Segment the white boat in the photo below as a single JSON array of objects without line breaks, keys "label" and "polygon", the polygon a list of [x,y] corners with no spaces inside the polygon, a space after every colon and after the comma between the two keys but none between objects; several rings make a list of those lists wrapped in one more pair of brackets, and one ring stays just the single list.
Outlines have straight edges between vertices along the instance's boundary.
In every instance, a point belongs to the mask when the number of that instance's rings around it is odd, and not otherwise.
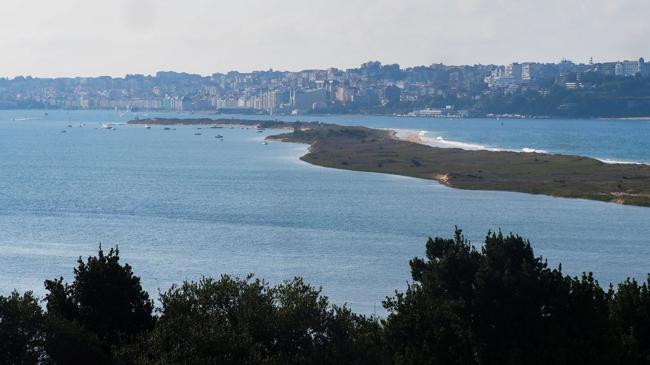
[{"label": "white boat", "polygon": [[151,129],[151,126],[147,124],[145,124],[145,128],[147,129]]},{"label": "white boat", "polygon": [[110,125],[106,123],[102,123],[101,126],[102,129],[111,129],[114,128]]}]

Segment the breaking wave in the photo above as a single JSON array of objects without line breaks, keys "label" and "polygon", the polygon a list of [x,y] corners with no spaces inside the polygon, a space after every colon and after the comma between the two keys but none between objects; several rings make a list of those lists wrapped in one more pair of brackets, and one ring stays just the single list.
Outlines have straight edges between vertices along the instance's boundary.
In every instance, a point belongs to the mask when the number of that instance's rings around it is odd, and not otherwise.
[{"label": "breaking wave", "polygon": [[[420,142],[433,147],[446,148],[455,148],[467,150],[472,150],[476,151],[480,150],[491,151],[498,151],[521,152],[528,153],[551,154],[553,153],[543,149],[538,149],[527,147],[519,149],[506,149],[465,142],[445,139],[443,136],[430,137],[428,131],[396,130],[396,136],[403,139],[412,140],[414,135],[417,134],[417,138]],[[592,157],[602,162],[609,164],[635,164],[644,165],[648,163],[629,161]]]}]

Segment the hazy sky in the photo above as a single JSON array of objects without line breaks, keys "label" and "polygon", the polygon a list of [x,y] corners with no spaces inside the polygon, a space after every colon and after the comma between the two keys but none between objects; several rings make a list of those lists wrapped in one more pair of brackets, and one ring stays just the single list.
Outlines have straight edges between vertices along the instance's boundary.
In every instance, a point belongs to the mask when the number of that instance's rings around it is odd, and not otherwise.
[{"label": "hazy sky", "polygon": [[153,73],[159,70],[171,70],[207,74],[232,70],[248,71],[258,69],[298,70],[308,68],[351,67],[372,59],[407,66],[441,62],[450,64],[507,63],[514,61],[558,61],[563,58],[586,63],[591,55],[595,61],[650,57],[650,0],[274,0],[4,0],[0,6],[0,75],[69,76],[123,75],[127,73]]}]

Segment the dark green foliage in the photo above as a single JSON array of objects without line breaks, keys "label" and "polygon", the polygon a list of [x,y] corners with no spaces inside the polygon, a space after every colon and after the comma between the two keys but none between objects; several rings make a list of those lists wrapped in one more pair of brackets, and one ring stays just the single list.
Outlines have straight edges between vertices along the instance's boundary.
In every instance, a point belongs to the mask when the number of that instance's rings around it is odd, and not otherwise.
[{"label": "dark green foliage", "polygon": [[175,286],[160,294],[159,319],[153,320],[151,302],[128,265],[120,265],[118,250],[79,261],[73,283],[67,284],[61,279],[46,281],[47,313],[43,313],[38,301],[29,293],[0,297],[0,364],[305,364],[474,364],[478,365],[561,364],[650,364],[650,281],[640,284],[630,278],[605,292],[590,273],[577,278],[563,275],[560,268],[551,268],[539,257],[535,257],[530,243],[520,236],[489,232],[481,249],[474,248],[457,229],[452,239],[437,238],[427,240],[425,259],[415,258],[410,263],[413,283],[384,302],[389,315],[382,321],[353,313],[349,308],[332,305],[321,292],[297,278],[275,286],[249,276],[244,279],[224,275],[218,280],[208,278]]},{"label": "dark green foliage", "polygon": [[646,364],[650,363],[650,292],[649,288],[650,276],[647,282],[640,285],[634,280],[629,279],[619,285],[615,297],[611,304],[611,315],[613,323],[616,325],[616,331],[621,348],[624,361],[627,364]]},{"label": "dark green foliage", "polygon": [[[58,354],[70,356],[66,351],[56,352],[55,348],[71,348],[80,343],[88,344],[82,348],[93,348],[100,343],[105,353],[97,356],[102,357],[114,349],[129,342],[134,337],[154,327],[153,304],[148,295],[141,287],[139,278],[133,275],[131,267],[127,264],[122,265],[119,261],[119,250],[111,248],[107,255],[100,247],[97,257],[88,257],[86,263],[79,257],[78,266],[74,270],[74,281],[70,284],[64,283],[62,278],[45,282],[48,315],[52,326],[47,338],[49,351],[55,362],[63,364],[69,362],[58,358]],[[93,349],[91,353],[99,353]]]},{"label": "dark green foliage", "polygon": [[273,288],[251,277],[241,280],[226,275],[217,281],[207,278],[197,282],[186,282],[179,287],[173,287],[161,295],[161,316],[154,330],[129,352],[134,362],[145,364],[267,364],[371,363],[379,348],[380,328],[377,322],[354,314],[346,308],[330,307],[327,298],[298,278]]},{"label": "dark green foliage", "polygon": [[61,318],[57,316],[51,315],[46,320],[46,338],[45,351],[51,364],[70,365],[82,365],[91,363],[95,365],[108,365],[113,363],[113,359],[100,340],[97,335],[84,329],[78,322]]},{"label": "dark green foliage", "polygon": [[418,364],[472,364],[475,360],[470,318],[473,290],[473,281],[480,264],[481,255],[466,242],[458,230],[454,239],[430,238],[426,245],[427,262],[417,258],[411,261],[411,270],[414,284],[409,285],[405,293],[396,293],[395,297],[386,299],[385,307],[390,313],[386,325],[386,337],[395,363]]},{"label": "dark green foliage", "polygon": [[28,292],[23,295],[13,292],[8,297],[0,296],[0,364],[14,365],[25,364],[37,364],[42,355],[44,331],[43,316],[42,310],[36,298],[32,296],[31,292]]},{"label": "dark green foliage", "polygon": [[328,314],[325,337],[328,338],[323,350],[323,357],[318,362],[325,364],[378,364],[386,362],[388,352],[383,346],[382,328],[380,322],[375,318],[370,318],[353,313],[350,309],[346,307],[332,306],[332,310]]},{"label": "dark green foliage", "polygon": [[160,296],[162,314],[154,331],[144,340],[143,349],[146,356],[139,361],[143,363],[160,364],[174,363],[183,364],[237,363],[259,359],[266,356],[270,343],[263,341],[270,337],[267,330],[272,310],[272,297],[263,283],[259,281],[241,281],[225,276],[218,281],[211,279],[204,279],[197,283],[187,281],[179,287],[173,287]]},{"label": "dark green foliage", "polygon": [[411,261],[412,274],[414,282],[406,291],[388,299],[385,304],[390,313],[386,323],[386,335],[396,363],[418,364],[425,363],[466,364],[616,364],[617,349],[608,312],[609,295],[601,289],[591,275],[585,275],[581,279],[562,276],[560,269],[551,269],[539,258],[535,257],[529,242],[518,236],[489,233],[480,253],[465,240],[460,231],[456,231],[454,240],[437,239],[427,242],[427,260],[415,259]]}]

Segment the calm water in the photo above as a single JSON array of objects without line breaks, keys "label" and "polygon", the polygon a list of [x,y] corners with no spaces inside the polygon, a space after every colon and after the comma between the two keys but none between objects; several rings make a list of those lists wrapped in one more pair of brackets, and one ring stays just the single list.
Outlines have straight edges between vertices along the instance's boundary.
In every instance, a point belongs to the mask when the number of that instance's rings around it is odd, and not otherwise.
[{"label": "calm water", "polygon": [[[592,270],[603,284],[630,276],[642,278],[650,271],[650,209],[579,200],[510,193],[451,190],[434,182],[393,176],[326,169],[299,162],[306,146],[280,143],[261,144],[262,135],[250,130],[179,127],[174,131],[122,126],[113,131],[99,129],[100,121],[124,122],[134,116],[109,112],[60,112],[0,111],[0,292],[33,289],[41,295],[43,279],[62,276],[69,279],[77,256],[95,254],[98,244],[119,245],[124,259],[132,264],[152,295],[174,282],[209,275],[255,273],[273,283],[301,275],[335,301],[366,313],[381,312],[381,300],[396,289],[403,289],[408,278],[408,259],[423,254],[425,239],[431,235],[451,236],[454,225],[459,225],[477,245],[489,228],[517,232],[531,239],[536,251],[571,274]],[[502,121],[488,120],[433,120],[409,118],[347,117],[309,117],[323,121],[430,131],[433,137],[508,149],[534,148],[560,153],[574,153],[607,159],[650,162],[650,122],[533,120]],[[222,143],[213,137],[218,132],[226,137]]]}]

